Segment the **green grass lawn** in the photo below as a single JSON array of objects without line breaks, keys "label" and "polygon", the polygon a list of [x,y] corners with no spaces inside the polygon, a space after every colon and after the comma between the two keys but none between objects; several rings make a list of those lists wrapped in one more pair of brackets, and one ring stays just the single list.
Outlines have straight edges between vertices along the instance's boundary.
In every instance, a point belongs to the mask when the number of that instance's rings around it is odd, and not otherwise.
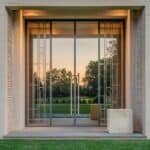
[{"label": "green grass lawn", "polygon": [[[56,114],[70,114],[70,97],[53,97],[52,110],[53,113]],[[87,102],[93,101],[93,98],[86,97],[82,96],[81,98],[80,96],[80,114],[89,114],[90,112],[90,103]],[[42,102],[40,104],[36,104],[37,111],[42,113],[46,113],[44,112],[49,113],[50,111],[50,104],[46,103],[48,104],[44,103],[46,104],[42,104]],[[41,100],[37,100],[39,101],[44,101],[44,99],[39,99]]]},{"label": "green grass lawn", "polygon": [[[58,114],[70,114],[70,104],[52,104],[52,109],[53,113]],[[83,114],[89,114],[90,112],[90,104],[80,104],[80,113]],[[50,105],[48,104],[41,104],[40,107],[40,112],[43,112],[44,114],[45,110],[48,114],[50,110]],[[38,105],[37,107],[39,107]]]},{"label": "green grass lawn", "polygon": [[146,140],[137,141],[133,141],[119,140],[121,141],[116,140],[112,141],[102,140],[64,140],[49,140],[51,141],[43,140],[37,140],[39,141],[33,140],[1,140],[0,143],[0,150],[150,150],[150,141]]}]

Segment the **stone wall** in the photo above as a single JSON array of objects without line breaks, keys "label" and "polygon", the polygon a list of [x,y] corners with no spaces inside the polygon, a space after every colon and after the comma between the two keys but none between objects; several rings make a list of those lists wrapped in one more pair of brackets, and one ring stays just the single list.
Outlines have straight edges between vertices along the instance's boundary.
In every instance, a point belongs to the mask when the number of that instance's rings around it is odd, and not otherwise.
[{"label": "stone wall", "polygon": [[147,2],[145,10],[145,105],[144,109],[145,115],[145,133],[150,140],[150,0],[147,0]]},{"label": "stone wall", "polygon": [[7,79],[8,83],[8,131],[10,131],[14,129],[15,129],[16,118],[15,113],[16,115],[15,110],[16,106],[15,105],[14,92],[13,88],[14,89],[13,72],[13,65],[16,65],[13,62],[13,57],[14,45],[13,36],[14,38],[13,21],[13,14],[11,13],[9,13],[8,18],[8,81]]},{"label": "stone wall", "polygon": [[[22,49],[20,49],[20,38],[19,34],[20,30],[19,23],[19,11],[11,11],[9,12],[8,13],[8,50],[8,61],[7,59],[8,76],[7,80],[8,84],[8,91],[7,89],[8,97],[8,132],[11,131],[15,130],[20,128],[20,123],[23,118],[24,120],[24,117],[21,117],[22,112],[24,112],[24,110],[20,105],[23,100],[24,100],[24,96],[21,95],[22,91],[22,90],[19,85],[26,81],[22,80],[19,80],[23,77],[20,74],[22,68],[24,69],[23,64],[21,67],[20,60],[24,60],[25,59],[21,58],[25,56],[20,57],[20,51],[21,53]],[[24,127],[24,124],[23,125]]]},{"label": "stone wall", "polygon": [[[74,1],[74,0],[37,0],[38,1],[30,0],[0,0],[0,137],[8,132],[17,128],[18,130],[18,124],[20,124],[20,120],[22,120],[24,120],[23,113],[20,115],[24,111],[24,107],[23,100],[25,99],[24,90],[24,77],[22,78],[24,71],[24,66],[23,61],[24,53],[20,53],[20,51],[23,51],[23,47],[19,47],[20,38],[18,34],[18,22],[14,21],[14,16],[8,14],[5,8],[6,6],[10,8],[14,5],[17,9],[20,6],[56,6],[95,6],[99,7],[108,6],[119,6],[137,7],[144,7],[139,11],[132,11],[132,19],[134,20],[132,28],[133,31],[131,36],[132,38],[132,43],[131,47],[132,51],[132,59],[131,63],[132,65],[131,70],[132,88],[131,97],[133,98],[132,102],[132,106],[135,119],[134,122],[135,128],[137,132],[143,130],[146,136],[150,139],[150,75],[150,0],[125,0],[127,1],[119,0],[87,0],[86,2],[79,0]],[[22,122],[22,126],[24,125],[23,121]]]},{"label": "stone wall", "polygon": [[143,108],[145,99],[144,98],[145,80],[145,48],[144,44],[145,40],[145,26],[144,9],[139,9],[141,10],[133,10],[131,13],[131,79],[132,90],[131,95],[131,106],[133,110],[133,111],[134,131],[138,132],[142,132],[144,128],[143,123],[144,114],[143,113]]},{"label": "stone wall", "polygon": [[7,78],[7,47],[7,17],[8,17],[5,9],[0,4],[0,137],[7,133],[7,120],[8,122],[7,113],[7,83],[8,85]]}]

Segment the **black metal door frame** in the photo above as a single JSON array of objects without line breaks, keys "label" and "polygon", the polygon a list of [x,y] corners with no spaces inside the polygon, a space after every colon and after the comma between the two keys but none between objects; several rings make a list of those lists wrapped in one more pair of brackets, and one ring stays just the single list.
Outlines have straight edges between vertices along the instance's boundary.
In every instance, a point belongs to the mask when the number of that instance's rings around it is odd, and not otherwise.
[{"label": "black metal door frame", "polygon": [[[26,50],[27,48],[26,57],[26,100],[27,98],[26,107],[26,125],[28,126],[32,126],[32,123],[29,122],[30,114],[29,110],[30,104],[29,99],[31,98],[29,92],[29,83],[28,83],[30,79],[29,78],[29,71],[28,69],[30,64],[29,63],[30,59],[29,56],[30,42],[28,38],[29,38],[29,33],[27,27],[28,22],[49,22],[50,26],[50,34],[48,38],[49,38],[50,42],[50,73],[52,70],[52,22],[55,21],[60,21],[58,22],[65,21],[73,21],[74,25],[74,75],[73,100],[73,106],[75,111],[72,112],[74,112],[73,115],[74,121],[73,125],[76,126],[76,122],[77,116],[76,112],[77,108],[76,104],[77,98],[76,91],[77,83],[76,64],[76,38],[77,40],[76,33],[76,22],[83,21],[96,21],[98,24],[98,96],[98,105],[100,105],[100,100],[101,94],[100,96],[101,91],[100,82],[100,68],[101,64],[100,60],[101,42],[101,31],[100,26],[101,22],[122,22],[122,29],[124,34],[124,31],[124,20],[120,19],[52,19],[42,20],[44,19],[38,20],[28,20],[30,19],[26,20]],[[53,119],[52,112],[52,75],[50,75],[50,100],[49,102],[50,106],[49,125],[47,126],[52,126],[52,117]],[[122,69],[120,70],[122,71],[121,74],[123,74],[121,80],[124,80],[124,65],[124,61],[120,61],[123,62],[121,65]],[[100,116],[100,112],[98,111],[99,112],[98,115],[98,126],[102,125],[101,124]],[[121,40],[125,39],[123,34],[118,38],[121,38]],[[123,49],[121,49],[121,55],[124,53],[124,45],[123,47],[122,45]],[[120,95],[122,95],[124,96],[120,98],[123,99],[124,99],[125,92],[124,93]],[[124,89],[124,84],[123,85],[122,83],[121,88]],[[121,56],[121,57],[122,60],[124,56]],[[107,36],[104,36],[104,38],[106,37],[107,39]],[[125,90],[122,90],[120,91],[124,91]],[[124,42],[125,41],[121,42],[124,43]],[[105,107],[104,109],[106,109]]]}]

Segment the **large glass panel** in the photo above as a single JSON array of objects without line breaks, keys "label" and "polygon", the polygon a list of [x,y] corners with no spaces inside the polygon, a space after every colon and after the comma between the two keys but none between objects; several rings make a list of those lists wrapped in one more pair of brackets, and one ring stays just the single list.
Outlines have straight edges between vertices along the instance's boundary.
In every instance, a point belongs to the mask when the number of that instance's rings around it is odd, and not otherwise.
[{"label": "large glass panel", "polygon": [[98,124],[98,96],[97,98],[98,92],[98,22],[77,22],[76,29],[77,33],[76,34],[77,37],[76,42],[76,62],[77,82],[78,83],[77,90],[77,125],[82,126],[88,126],[93,125],[97,126]]},{"label": "large glass panel", "polygon": [[74,26],[73,22],[53,22],[52,27],[52,32],[53,36],[52,41],[52,49],[53,53],[52,58],[53,65],[52,70],[52,93],[53,97],[52,100],[53,102],[52,107],[52,111],[53,115],[52,124],[53,126],[66,125],[73,125],[73,97],[73,80],[74,60],[74,39],[73,34],[74,30]]},{"label": "large glass panel", "polygon": [[26,63],[27,73],[26,71],[27,111],[27,123],[40,126],[45,125],[62,126],[69,125],[90,126],[106,126],[106,113],[108,108],[121,108],[124,104],[121,91],[123,83],[122,81],[123,77],[123,65],[122,54],[121,52],[123,48],[123,26],[121,22],[111,21],[42,21],[40,22],[35,21],[27,23],[27,40]]},{"label": "large glass panel", "polygon": [[28,123],[34,124],[37,125],[49,125],[49,114],[50,110],[49,103],[50,98],[49,87],[50,83],[49,76],[47,75],[50,70],[50,42],[49,38],[50,32],[49,33],[50,24],[45,22],[46,23],[29,23],[28,25],[29,29],[30,29],[28,33],[30,38],[28,39],[29,41],[28,45],[29,49],[27,53],[28,59],[27,64],[27,69],[29,69],[28,80],[28,86],[29,88],[27,89],[29,97],[28,105],[29,109],[29,119]]},{"label": "large glass panel", "polygon": [[100,101],[101,105],[100,120],[101,126],[105,125],[107,124],[106,120],[107,118],[107,109],[112,108],[121,108],[121,69],[120,71],[121,65],[120,67],[121,61],[121,57],[120,53],[121,51],[120,47],[121,43],[119,43],[119,40],[121,40],[121,24],[117,22],[101,22],[100,25],[100,90]]}]

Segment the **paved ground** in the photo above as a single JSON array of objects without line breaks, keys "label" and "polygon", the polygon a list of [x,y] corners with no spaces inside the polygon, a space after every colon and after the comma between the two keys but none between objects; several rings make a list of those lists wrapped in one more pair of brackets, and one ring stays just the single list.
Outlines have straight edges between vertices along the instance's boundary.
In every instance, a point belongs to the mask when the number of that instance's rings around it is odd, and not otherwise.
[{"label": "paved ground", "polygon": [[118,138],[132,138],[134,139],[143,138],[145,137],[141,134],[109,134],[106,129],[107,128],[97,127],[35,127],[33,128],[26,128],[20,131],[17,131],[11,132],[4,138],[54,138],[63,139],[67,138],[72,139],[79,138],[83,139],[82,138]]}]

